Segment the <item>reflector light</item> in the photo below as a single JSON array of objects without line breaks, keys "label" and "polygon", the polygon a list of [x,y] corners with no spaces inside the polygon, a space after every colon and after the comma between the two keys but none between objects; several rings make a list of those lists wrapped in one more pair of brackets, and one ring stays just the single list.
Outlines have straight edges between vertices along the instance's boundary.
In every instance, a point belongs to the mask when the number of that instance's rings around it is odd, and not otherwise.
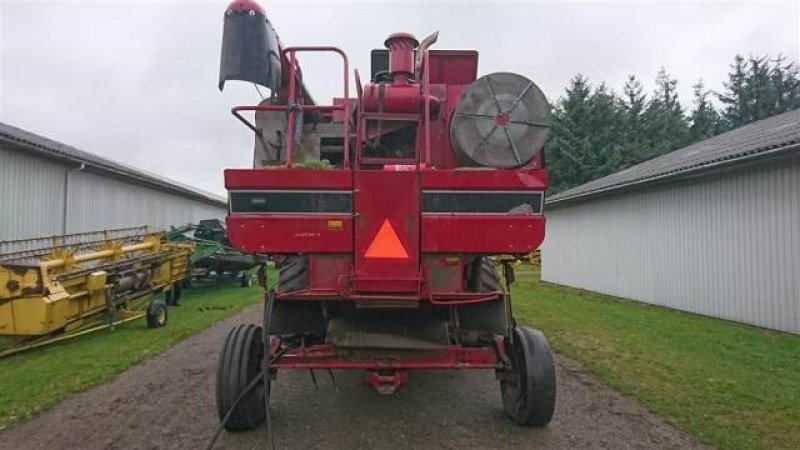
[{"label": "reflector light", "polygon": [[394,258],[407,259],[408,255],[394,228],[388,219],[385,220],[365,253],[365,258]]}]

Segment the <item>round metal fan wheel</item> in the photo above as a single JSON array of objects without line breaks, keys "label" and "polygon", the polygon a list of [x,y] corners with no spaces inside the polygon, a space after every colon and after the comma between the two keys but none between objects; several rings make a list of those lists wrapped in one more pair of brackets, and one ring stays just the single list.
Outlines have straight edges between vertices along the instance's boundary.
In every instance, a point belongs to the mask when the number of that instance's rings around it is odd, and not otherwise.
[{"label": "round metal fan wheel", "polygon": [[513,168],[525,165],[541,150],[547,138],[551,124],[551,109],[542,91],[531,80],[514,73],[501,72],[487,75],[474,81],[461,97],[451,120],[450,131],[452,144],[457,157],[462,164],[469,166],[483,166],[497,168]]}]

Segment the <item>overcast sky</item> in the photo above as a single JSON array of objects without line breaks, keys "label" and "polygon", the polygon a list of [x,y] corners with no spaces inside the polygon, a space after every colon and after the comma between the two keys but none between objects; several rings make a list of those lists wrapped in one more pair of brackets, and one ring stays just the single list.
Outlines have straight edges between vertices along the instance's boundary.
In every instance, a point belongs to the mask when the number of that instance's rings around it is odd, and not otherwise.
[{"label": "overcast sky", "polygon": [[[0,0],[0,120],[85,150],[219,194],[224,194],[222,169],[249,166],[252,156],[252,135],[228,113],[233,104],[255,104],[258,98],[253,86],[231,81],[222,94],[217,89],[222,17],[227,1],[49,2]],[[691,102],[691,85],[702,78],[710,89],[720,89],[734,53],[782,55],[795,62],[800,52],[800,8],[797,1],[723,2],[414,2],[409,0],[382,2],[261,2],[284,43],[290,45],[333,44],[347,51],[352,67],[369,72],[369,50],[380,47],[388,33],[410,31],[420,38],[439,29],[438,48],[475,49],[480,52],[479,74],[501,71],[515,71],[536,81],[552,101],[558,97],[571,77],[580,72],[619,91],[628,73],[641,77],[650,93],[654,76],[662,64],[679,82],[679,93],[685,106]],[[317,57],[301,59],[310,90],[319,103],[341,92],[340,73],[335,58]]]}]

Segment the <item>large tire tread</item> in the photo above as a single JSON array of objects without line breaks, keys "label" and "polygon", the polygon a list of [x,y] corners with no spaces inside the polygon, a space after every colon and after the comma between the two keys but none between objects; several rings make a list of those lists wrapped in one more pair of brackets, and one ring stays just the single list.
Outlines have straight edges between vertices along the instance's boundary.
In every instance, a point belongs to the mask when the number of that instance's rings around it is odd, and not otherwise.
[{"label": "large tire tread", "polygon": [[554,414],[556,395],[556,382],[554,365],[551,352],[545,336],[538,330],[528,327],[519,327],[514,330],[516,349],[511,350],[520,353],[515,356],[522,359],[514,358],[517,365],[514,370],[521,372],[520,376],[521,382],[520,398],[513,404],[504,397],[504,405],[507,415],[519,425],[537,427],[544,427],[550,422]]},{"label": "large tire tread", "polygon": [[[218,417],[221,421],[227,413],[233,403],[243,390],[260,372],[263,349],[261,337],[262,331],[260,326],[248,324],[238,326],[232,329],[225,342],[218,361],[217,376],[217,387],[216,392]],[[257,386],[245,395],[236,407],[225,425],[226,429],[230,431],[254,430],[264,421],[266,413],[262,387]]]}]

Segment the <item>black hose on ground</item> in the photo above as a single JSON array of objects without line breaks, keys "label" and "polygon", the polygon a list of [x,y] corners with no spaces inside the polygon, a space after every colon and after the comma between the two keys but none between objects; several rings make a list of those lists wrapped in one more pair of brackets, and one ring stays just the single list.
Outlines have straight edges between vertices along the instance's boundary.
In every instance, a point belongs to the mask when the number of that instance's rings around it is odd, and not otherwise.
[{"label": "black hose on ground", "polygon": [[[279,351],[275,358],[265,358],[264,368],[262,371],[265,389],[265,415],[268,438],[270,439],[271,450],[275,450],[275,439],[272,430],[272,426],[270,404],[271,389],[269,389],[270,377],[270,366],[283,352]],[[271,347],[270,336],[271,324],[271,320],[276,291],[272,288],[268,290],[266,303],[264,309],[262,328],[263,329],[262,336],[265,353],[269,354]]]},{"label": "black hose on ground", "polygon": [[[221,421],[212,438],[206,448],[206,450],[211,450],[214,446],[219,438],[227,422],[235,409],[243,398],[254,388],[258,385],[258,382],[263,380],[265,372],[263,368],[246,386],[235,400]],[[270,359],[269,364],[273,363],[283,355],[290,348],[286,347],[280,351],[273,357]],[[269,410],[267,404],[267,418],[269,421]],[[274,449],[274,440],[272,448]]]},{"label": "black hose on ground", "polygon": [[206,449],[207,450],[211,450],[214,446],[234,410],[242,399],[256,386],[257,386],[263,375],[264,371],[262,369],[258,374],[242,391],[233,403],[221,421]]},{"label": "black hose on ground", "polygon": [[[269,405],[270,396],[269,381],[269,375],[270,365],[276,361],[292,347],[288,345],[276,353],[276,355],[266,360],[264,367],[247,385],[235,400],[221,421],[206,449],[211,450],[221,434],[227,422],[235,409],[240,402],[258,383],[259,379],[263,381],[265,388],[265,404],[266,422],[267,430],[271,445],[271,449],[275,450],[275,444],[274,435],[272,429],[271,417]],[[270,326],[275,296],[275,284],[268,291],[266,304],[265,304],[262,327],[262,344],[266,352],[270,352]]]}]

